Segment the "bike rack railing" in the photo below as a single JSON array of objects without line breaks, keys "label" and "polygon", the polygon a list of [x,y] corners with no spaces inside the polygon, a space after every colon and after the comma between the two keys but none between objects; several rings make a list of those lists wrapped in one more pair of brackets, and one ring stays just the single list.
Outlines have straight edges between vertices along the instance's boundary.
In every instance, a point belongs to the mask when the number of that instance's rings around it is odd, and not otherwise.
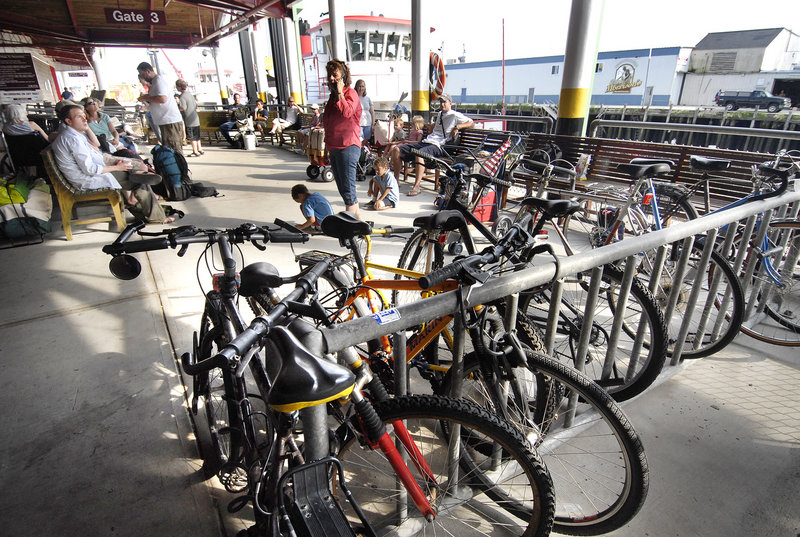
[{"label": "bike rack railing", "polygon": [[[793,189],[778,197],[747,203],[741,206],[668,227],[664,229],[570,256],[558,257],[558,265],[553,261],[542,261],[541,265],[502,277],[494,278],[482,285],[474,285],[468,295],[469,305],[475,305],[499,299],[521,291],[554,282],[545,341],[546,347],[551,350],[557,321],[561,283],[565,276],[591,271],[588,301],[597,300],[604,265],[625,259],[625,268],[618,303],[623,304],[633,279],[638,257],[642,252],[657,250],[655,266],[662,267],[667,245],[684,240],[683,253],[676,267],[676,272],[685,270],[694,236],[709,232],[697,270],[702,273],[707,266],[718,229],[737,221],[747,220],[751,231],[757,214],[764,213],[766,218],[777,209],[779,215],[796,216],[800,207],[800,191]],[[328,352],[334,352],[386,334],[402,331],[424,322],[458,311],[456,290],[434,296],[413,304],[401,306],[390,316],[364,317],[330,327],[320,329]],[[679,362],[690,324],[696,315],[700,315],[700,325],[705,328],[711,304],[698,304],[700,286],[694,286],[686,306],[686,311],[673,352],[672,365]],[[583,330],[579,337],[577,356],[584,356],[590,335],[591,319],[584,319]],[[619,335],[623,322],[624,308],[615,309],[615,316],[609,337],[612,344]],[[668,300],[666,313],[670,316],[676,301],[677,285]],[[635,340],[632,356],[635,360],[637,348],[641,349],[643,333],[641,329]],[[749,291],[748,308],[752,308],[759,289],[754,288]],[[613,363],[613,345],[609,344],[610,351],[605,363],[607,368]],[[652,274],[650,284],[652,292],[657,284],[660,274]],[[733,232],[726,234],[726,241],[733,241]],[[594,310],[587,307],[588,315]],[[754,256],[750,256],[750,262],[754,263]],[[729,231],[737,226],[728,226]]]}]

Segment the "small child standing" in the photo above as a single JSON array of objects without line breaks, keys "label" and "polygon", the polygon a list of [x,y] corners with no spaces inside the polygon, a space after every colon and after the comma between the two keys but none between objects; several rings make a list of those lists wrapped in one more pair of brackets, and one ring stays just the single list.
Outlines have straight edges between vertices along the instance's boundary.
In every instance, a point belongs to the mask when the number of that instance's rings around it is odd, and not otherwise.
[{"label": "small child standing", "polygon": [[326,198],[317,192],[311,193],[304,184],[297,184],[291,188],[292,199],[296,202],[301,204],[301,213],[306,218],[305,222],[297,225],[296,227],[302,230],[307,229],[318,232],[320,231],[319,227],[323,219],[327,216],[333,214],[332,207]]},{"label": "small child standing", "polygon": [[385,157],[379,157],[374,161],[375,175],[371,180],[368,191],[368,195],[372,196],[372,201],[367,204],[369,208],[376,210],[382,210],[396,207],[397,203],[399,199],[398,195],[399,187],[394,175],[389,168],[389,160]]}]

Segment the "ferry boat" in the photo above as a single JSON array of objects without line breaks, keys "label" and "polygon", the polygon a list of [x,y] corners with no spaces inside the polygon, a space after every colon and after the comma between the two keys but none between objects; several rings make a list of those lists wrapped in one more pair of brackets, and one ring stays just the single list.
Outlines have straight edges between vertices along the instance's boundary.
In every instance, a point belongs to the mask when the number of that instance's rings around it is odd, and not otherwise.
[{"label": "ferry boat", "polygon": [[[391,109],[403,93],[411,95],[411,20],[366,15],[344,16],[347,56],[346,60],[351,73],[353,87],[359,78],[365,81],[368,96],[372,99],[375,109]],[[300,37],[306,92],[309,103],[321,103],[327,100],[329,93],[326,82],[325,64],[331,59],[331,42],[330,19],[326,17]],[[411,103],[407,101],[399,103],[409,108]]]}]

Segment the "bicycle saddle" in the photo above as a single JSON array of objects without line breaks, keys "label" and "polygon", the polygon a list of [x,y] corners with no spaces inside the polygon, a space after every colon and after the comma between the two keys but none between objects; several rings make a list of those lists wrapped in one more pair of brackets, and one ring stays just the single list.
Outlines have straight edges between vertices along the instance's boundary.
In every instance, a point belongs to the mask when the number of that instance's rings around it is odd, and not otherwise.
[{"label": "bicycle saddle", "polygon": [[522,200],[521,205],[525,207],[535,209],[543,213],[545,218],[551,219],[575,213],[583,208],[580,203],[570,200],[550,200],[532,197]]},{"label": "bicycle saddle", "polygon": [[466,225],[466,221],[463,215],[458,210],[447,210],[429,215],[415,218],[413,222],[413,226],[422,228],[428,231],[435,229],[439,229],[443,232],[457,230]]},{"label": "bicycle saddle", "polygon": [[281,366],[268,396],[268,404],[277,411],[290,412],[326,403],[346,396],[353,391],[356,376],[347,368],[317,357],[310,353],[287,327],[277,326],[270,331],[270,341],[274,343],[281,358]]},{"label": "bicycle saddle", "polygon": [[672,167],[676,166],[674,162],[675,161],[668,159],[638,157],[630,160],[630,164],[635,164],[639,165],[648,164],[655,164],[662,163],[667,164]]},{"label": "bicycle saddle", "polygon": [[360,220],[352,213],[345,211],[327,216],[323,219],[321,225],[321,229],[325,235],[342,240],[351,239],[357,236],[370,235],[372,230],[369,223]]},{"label": "bicycle saddle", "polygon": [[274,288],[279,287],[284,283],[276,267],[267,262],[256,262],[246,266],[240,271],[241,282],[238,289],[240,295],[246,297],[251,297],[257,295],[262,288]]},{"label": "bicycle saddle", "polygon": [[690,158],[690,162],[692,170],[709,171],[720,171],[730,168],[731,160],[710,158],[692,155]]},{"label": "bicycle saddle", "polygon": [[654,176],[670,172],[672,167],[662,161],[657,163],[649,164],[638,164],[624,163],[617,166],[618,169],[628,174],[631,178],[636,179],[641,177]]}]

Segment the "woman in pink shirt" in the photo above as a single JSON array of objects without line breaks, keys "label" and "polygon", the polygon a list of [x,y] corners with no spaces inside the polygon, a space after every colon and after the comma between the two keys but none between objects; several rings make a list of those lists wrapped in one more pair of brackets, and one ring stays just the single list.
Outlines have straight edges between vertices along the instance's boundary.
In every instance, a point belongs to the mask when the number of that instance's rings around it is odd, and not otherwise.
[{"label": "woman in pink shirt", "polygon": [[356,167],[361,151],[361,130],[360,126],[361,106],[359,97],[355,90],[350,87],[351,79],[349,69],[344,62],[335,59],[329,61],[326,66],[330,96],[325,107],[323,117],[323,125],[325,129],[325,141],[329,154],[331,166],[338,189],[348,211],[359,217],[356,183]]}]

